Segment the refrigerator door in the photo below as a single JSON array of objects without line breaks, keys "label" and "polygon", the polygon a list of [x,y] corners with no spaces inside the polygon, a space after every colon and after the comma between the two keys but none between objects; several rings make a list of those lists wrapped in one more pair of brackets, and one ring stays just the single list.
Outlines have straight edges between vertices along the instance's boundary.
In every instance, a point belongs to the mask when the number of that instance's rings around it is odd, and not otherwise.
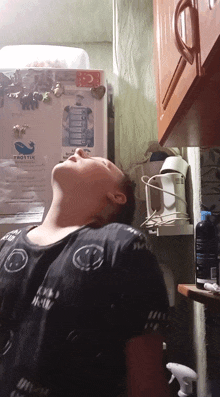
[{"label": "refrigerator door", "polygon": [[52,168],[60,161],[64,161],[75,152],[76,147],[81,147],[93,156],[107,157],[107,103],[106,84],[104,71],[98,70],[35,68],[16,69],[6,71],[0,70],[0,206],[0,224],[14,224],[37,223],[42,221],[43,215],[48,209],[52,196],[50,181]]}]

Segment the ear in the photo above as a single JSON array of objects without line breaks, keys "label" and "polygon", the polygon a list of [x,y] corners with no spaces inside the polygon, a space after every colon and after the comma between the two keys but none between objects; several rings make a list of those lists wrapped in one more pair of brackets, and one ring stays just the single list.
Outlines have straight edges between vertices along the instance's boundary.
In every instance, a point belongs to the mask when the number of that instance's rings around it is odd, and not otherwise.
[{"label": "ear", "polygon": [[123,193],[119,191],[117,191],[114,193],[109,192],[108,191],[107,196],[114,204],[118,204],[122,205],[126,203],[127,201],[126,195]]}]

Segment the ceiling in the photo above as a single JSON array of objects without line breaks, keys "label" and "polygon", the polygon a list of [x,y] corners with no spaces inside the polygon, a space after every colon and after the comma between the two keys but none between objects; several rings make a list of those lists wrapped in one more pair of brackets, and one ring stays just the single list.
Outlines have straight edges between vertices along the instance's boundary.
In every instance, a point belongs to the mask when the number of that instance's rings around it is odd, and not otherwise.
[{"label": "ceiling", "polygon": [[88,42],[112,42],[112,27],[113,23],[112,0],[0,0],[0,45],[17,44],[56,44],[66,44]]}]

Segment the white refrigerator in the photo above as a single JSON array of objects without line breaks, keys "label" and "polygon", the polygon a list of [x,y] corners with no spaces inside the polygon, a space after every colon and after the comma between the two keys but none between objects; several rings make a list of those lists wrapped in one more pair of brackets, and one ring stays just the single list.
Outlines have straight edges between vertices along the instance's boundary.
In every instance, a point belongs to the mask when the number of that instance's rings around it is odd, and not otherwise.
[{"label": "white refrigerator", "polygon": [[50,183],[51,169],[60,161],[64,161],[74,152],[77,147],[82,147],[91,155],[107,157],[107,90],[104,70],[44,68],[36,67],[27,67],[19,69],[0,70],[0,237],[8,231],[30,224],[39,224],[48,210],[52,195]]}]

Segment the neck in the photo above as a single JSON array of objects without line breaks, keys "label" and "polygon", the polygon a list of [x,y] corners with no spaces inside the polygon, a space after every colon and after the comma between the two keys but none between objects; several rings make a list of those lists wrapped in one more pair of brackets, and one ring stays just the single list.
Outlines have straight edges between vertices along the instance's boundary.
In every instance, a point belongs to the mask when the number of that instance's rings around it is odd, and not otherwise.
[{"label": "neck", "polygon": [[46,245],[54,243],[60,240],[70,233],[85,225],[94,225],[95,221],[95,217],[90,216],[84,211],[85,207],[80,208],[79,204],[75,207],[72,199],[71,204],[66,200],[53,200],[50,208],[42,224],[36,228],[33,229],[28,232],[28,237],[31,242],[35,244],[42,245]]},{"label": "neck", "polygon": [[42,226],[55,230],[62,229],[76,228],[93,222],[93,217],[86,214],[84,210],[78,206],[75,208],[73,203],[67,200],[60,202],[53,201],[49,210],[42,224]]}]

